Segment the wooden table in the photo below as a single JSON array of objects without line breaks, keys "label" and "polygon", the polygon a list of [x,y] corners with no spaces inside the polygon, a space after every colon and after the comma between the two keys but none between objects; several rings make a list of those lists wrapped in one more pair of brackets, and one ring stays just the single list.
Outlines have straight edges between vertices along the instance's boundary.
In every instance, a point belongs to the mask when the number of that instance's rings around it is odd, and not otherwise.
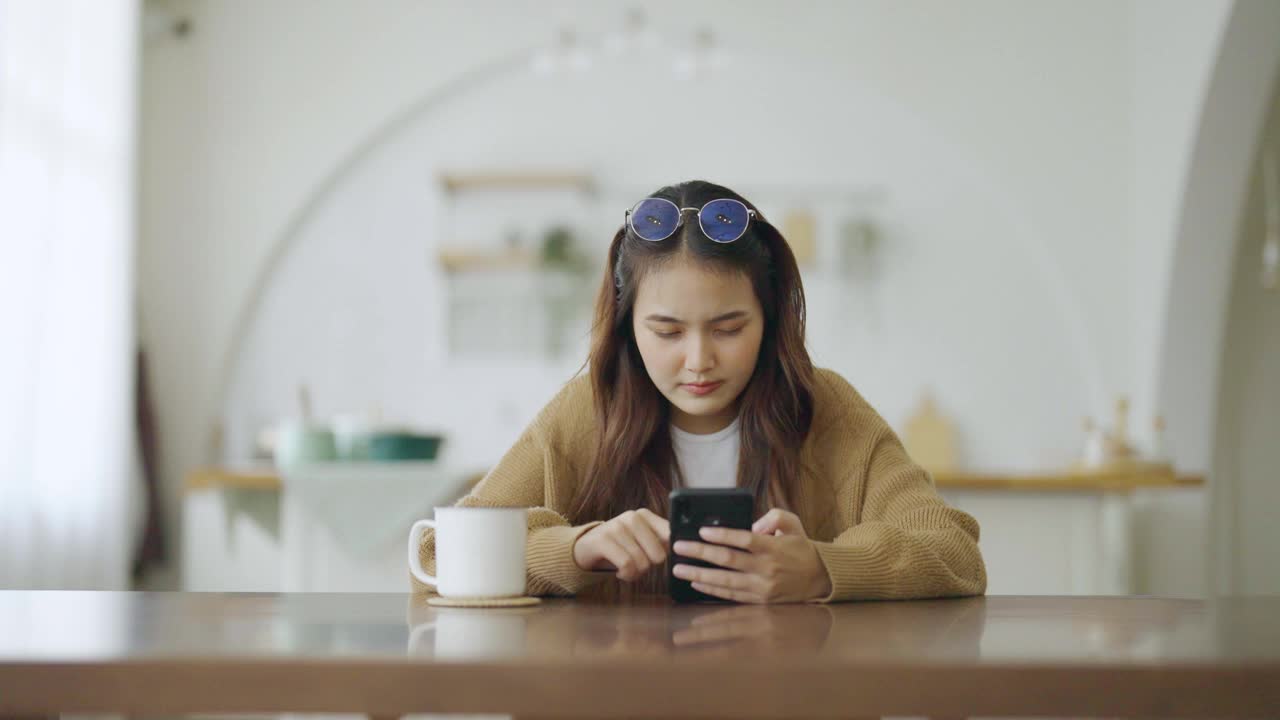
[{"label": "wooden table", "polygon": [[803,717],[1020,715],[1025,716],[1262,717],[1280,714],[1280,598],[1197,601],[1144,598],[993,597],[958,600],[779,606],[673,606],[662,600],[618,607],[562,599],[524,610],[429,609],[420,597],[390,594],[214,594],[0,591],[0,715],[114,712],[134,714],[228,712],[360,712],[388,717],[410,712],[489,713],[567,717]]}]

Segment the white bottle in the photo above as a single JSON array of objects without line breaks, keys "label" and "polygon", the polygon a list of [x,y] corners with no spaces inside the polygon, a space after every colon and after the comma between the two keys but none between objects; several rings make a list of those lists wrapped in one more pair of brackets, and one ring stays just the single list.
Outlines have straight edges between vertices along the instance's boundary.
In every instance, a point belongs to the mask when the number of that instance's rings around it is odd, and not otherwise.
[{"label": "white bottle", "polygon": [[1106,458],[1106,440],[1105,435],[1100,427],[1096,426],[1091,418],[1086,417],[1084,421],[1085,439],[1082,462],[1085,467],[1095,468],[1103,465]]},{"label": "white bottle", "polygon": [[1150,459],[1154,462],[1167,462],[1167,458],[1164,433],[1165,429],[1165,422],[1162,416],[1158,415],[1154,418],[1153,425],[1153,433]]}]

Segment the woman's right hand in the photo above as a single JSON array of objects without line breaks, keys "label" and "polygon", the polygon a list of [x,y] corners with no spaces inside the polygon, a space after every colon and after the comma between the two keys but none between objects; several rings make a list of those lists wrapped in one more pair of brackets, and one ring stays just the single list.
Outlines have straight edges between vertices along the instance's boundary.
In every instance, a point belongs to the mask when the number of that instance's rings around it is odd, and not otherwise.
[{"label": "woman's right hand", "polygon": [[641,509],[623,513],[601,524],[579,537],[573,548],[573,559],[580,568],[588,571],[615,570],[617,578],[630,583],[642,577],[653,567],[665,562],[670,534],[669,521],[646,509]]}]

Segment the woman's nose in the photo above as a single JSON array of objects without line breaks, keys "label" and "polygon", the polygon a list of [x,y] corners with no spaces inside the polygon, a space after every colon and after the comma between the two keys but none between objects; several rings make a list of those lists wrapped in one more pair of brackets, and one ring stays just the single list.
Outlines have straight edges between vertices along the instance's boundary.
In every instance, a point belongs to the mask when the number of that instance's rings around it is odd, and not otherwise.
[{"label": "woman's nose", "polygon": [[711,343],[700,337],[693,337],[686,355],[686,369],[692,373],[702,373],[708,371],[714,367],[714,354]]}]

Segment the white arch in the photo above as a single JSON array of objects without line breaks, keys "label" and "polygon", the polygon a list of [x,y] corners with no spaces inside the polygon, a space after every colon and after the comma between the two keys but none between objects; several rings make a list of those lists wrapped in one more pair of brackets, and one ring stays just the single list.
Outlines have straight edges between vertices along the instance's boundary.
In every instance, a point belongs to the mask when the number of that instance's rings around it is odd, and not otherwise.
[{"label": "white arch", "polygon": [[[247,340],[248,332],[264,299],[264,291],[271,278],[278,272],[314,215],[372,155],[440,107],[486,86],[522,66],[510,58],[488,66],[482,73],[469,74],[465,82],[449,82],[444,91],[433,91],[398,113],[350,151],[310,191],[273,242],[266,261],[258,268],[255,282],[239,310],[237,323],[223,354],[213,400],[214,412],[222,415],[234,368]],[[1062,270],[1054,264],[1042,234],[1026,211],[1002,199],[1007,191],[986,169],[982,158],[969,155],[961,144],[950,148],[952,155],[951,171],[957,175],[956,182],[987,202],[991,208],[1003,207],[1003,221],[1009,225],[1009,233],[1000,235],[1008,244],[1005,252],[1039,279],[1049,310],[1061,327],[1069,359],[1067,363],[1095,411],[1102,407],[1103,387],[1098,350],[1091,337],[1076,292]],[[939,130],[900,105],[891,96],[878,99],[904,122],[922,123],[919,132],[941,137]],[[815,64],[808,74],[819,74],[824,68]],[[218,461],[216,449],[211,447],[209,461]]]},{"label": "white arch", "polygon": [[[1233,6],[1207,88],[1190,161],[1176,233],[1160,350],[1157,383],[1158,405],[1169,413],[1169,443],[1179,464],[1196,468],[1211,467],[1215,462],[1214,436],[1219,414],[1218,393],[1233,262],[1245,195],[1272,91],[1280,70],[1280,3],[1252,0],[1242,0]],[[1222,574],[1230,564],[1221,561],[1229,549],[1220,520],[1222,508],[1229,504],[1231,488],[1210,476],[1210,527],[1215,549],[1210,564],[1219,573],[1212,587],[1222,588],[1231,581]]]},{"label": "white arch", "polygon": [[280,233],[275,237],[265,259],[257,269],[252,283],[236,314],[231,336],[225,345],[216,371],[212,406],[214,410],[208,426],[213,428],[206,451],[206,460],[213,463],[219,460],[219,446],[223,440],[221,416],[235,361],[241,351],[248,329],[262,302],[267,285],[293,248],[304,227],[317,211],[340,187],[342,182],[381,147],[434,108],[493,80],[527,66],[537,50],[531,48],[523,48],[459,74],[392,115],[361,141],[351,147],[313,187],[290,214]]}]

